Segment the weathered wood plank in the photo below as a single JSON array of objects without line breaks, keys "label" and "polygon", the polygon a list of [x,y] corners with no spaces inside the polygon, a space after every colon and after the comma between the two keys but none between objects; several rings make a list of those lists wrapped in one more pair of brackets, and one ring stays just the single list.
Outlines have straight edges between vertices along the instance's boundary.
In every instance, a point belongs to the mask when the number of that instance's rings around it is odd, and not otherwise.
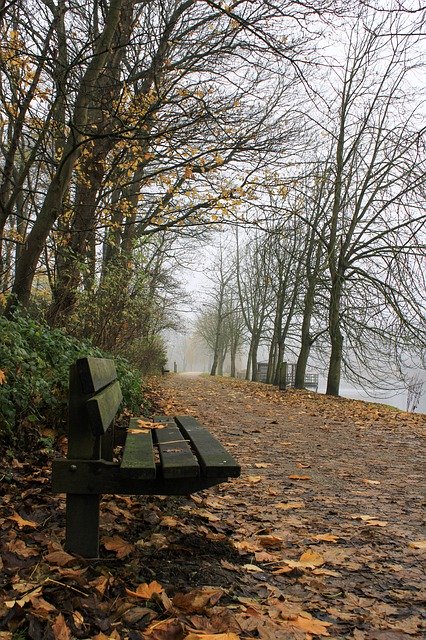
[{"label": "weathered wood plank", "polygon": [[152,430],[158,444],[159,451],[163,476],[165,479],[172,478],[184,478],[196,477],[200,475],[200,468],[197,460],[193,454],[189,445],[183,437],[181,432],[175,424],[168,424],[164,428]]},{"label": "weathered wood plank", "polygon": [[102,461],[72,460],[54,460],[52,471],[52,488],[55,493],[82,494],[96,495],[101,494],[134,495],[187,495],[228,481],[227,477],[208,478],[204,476],[166,479],[158,477],[154,479],[132,478],[124,476],[118,463],[110,463]]},{"label": "weathered wood plank", "polygon": [[185,436],[191,443],[197,455],[203,474],[209,477],[221,476],[238,477],[241,472],[241,468],[230,453],[226,450],[216,438],[196,420],[190,416],[176,416],[175,419]]},{"label": "weathered wood plank", "polygon": [[116,381],[95,395],[87,401],[86,405],[92,430],[95,435],[102,436],[111,424],[115,416],[122,399],[122,394],[119,382]]},{"label": "weathered wood plank", "polygon": [[[124,448],[123,458],[121,464],[121,472],[127,477],[152,478],[156,478],[156,468],[154,458],[153,444],[151,431],[138,429],[137,424],[138,418],[132,418],[129,427]],[[133,428],[136,431],[132,432]]]},{"label": "weathered wood plank", "polygon": [[117,378],[117,374],[114,360],[101,358],[89,357],[78,359],[76,363],[77,369],[82,385],[83,393],[88,394],[93,394],[100,390],[112,382]]}]

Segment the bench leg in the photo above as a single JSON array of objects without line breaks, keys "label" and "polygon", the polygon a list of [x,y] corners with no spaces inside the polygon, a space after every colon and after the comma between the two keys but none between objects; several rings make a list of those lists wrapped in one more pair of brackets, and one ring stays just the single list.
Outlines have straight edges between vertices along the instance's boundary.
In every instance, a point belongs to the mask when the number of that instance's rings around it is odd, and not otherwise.
[{"label": "bench leg", "polygon": [[66,540],[65,547],[67,551],[74,553],[83,557],[99,557],[99,515],[100,495],[72,494],[67,494],[66,507]]}]

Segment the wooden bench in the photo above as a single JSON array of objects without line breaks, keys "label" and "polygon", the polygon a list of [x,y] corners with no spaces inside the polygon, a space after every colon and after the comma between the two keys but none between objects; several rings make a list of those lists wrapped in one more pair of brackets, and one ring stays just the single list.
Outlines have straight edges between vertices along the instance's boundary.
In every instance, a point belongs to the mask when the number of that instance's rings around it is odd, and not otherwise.
[{"label": "wooden bench", "polygon": [[154,495],[187,495],[213,486],[240,475],[240,467],[227,450],[191,416],[157,416],[152,420],[159,428],[145,429],[146,419],[132,418],[127,434],[121,462],[113,461],[114,436],[113,423],[122,399],[122,395],[113,360],[89,357],[80,359],[70,368],[70,379],[67,459],[53,461],[52,484],[54,493],[66,493],[66,550],[84,557],[99,557],[99,507],[101,494]]}]

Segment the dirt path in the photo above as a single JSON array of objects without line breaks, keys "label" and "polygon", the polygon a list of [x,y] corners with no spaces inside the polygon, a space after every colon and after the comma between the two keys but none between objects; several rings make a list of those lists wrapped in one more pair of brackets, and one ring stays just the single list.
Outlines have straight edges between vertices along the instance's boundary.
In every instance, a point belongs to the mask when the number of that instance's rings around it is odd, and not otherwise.
[{"label": "dirt path", "polygon": [[[233,543],[245,557],[245,572],[258,581],[260,599],[276,608],[269,600],[277,587],[289,612],[300,610],[325,624],[324,631],[332,637],[377,640],[396,640],[426,636],[425,594],[425,454],[426,417],[392,411],[384,406],[295,392],[280,393],[270,386],[202,377],[178,375],[162,378],[163,393],[176,400],[174,410],[182,410],[197,417],[229,447],[242,465],[242,477],[218,489],[216,504],[211,499],[211,512],[221,515],[217,531],[226,531]],[[276,638],[297,637],[277,632]]]}]

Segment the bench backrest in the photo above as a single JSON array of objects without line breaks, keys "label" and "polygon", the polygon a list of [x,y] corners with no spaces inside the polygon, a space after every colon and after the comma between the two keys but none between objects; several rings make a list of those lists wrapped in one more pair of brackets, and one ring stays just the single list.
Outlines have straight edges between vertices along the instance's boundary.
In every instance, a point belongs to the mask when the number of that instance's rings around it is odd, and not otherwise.
[{"label": "bench backrest", "polygon": [[111,427],[122,399],[121,389],[118,380],[114,361],[109,359],[89,357],[79,359],[70,368],[69,405],[68,436],[68,458],[81,459],[112,459],[113,435]]}]

